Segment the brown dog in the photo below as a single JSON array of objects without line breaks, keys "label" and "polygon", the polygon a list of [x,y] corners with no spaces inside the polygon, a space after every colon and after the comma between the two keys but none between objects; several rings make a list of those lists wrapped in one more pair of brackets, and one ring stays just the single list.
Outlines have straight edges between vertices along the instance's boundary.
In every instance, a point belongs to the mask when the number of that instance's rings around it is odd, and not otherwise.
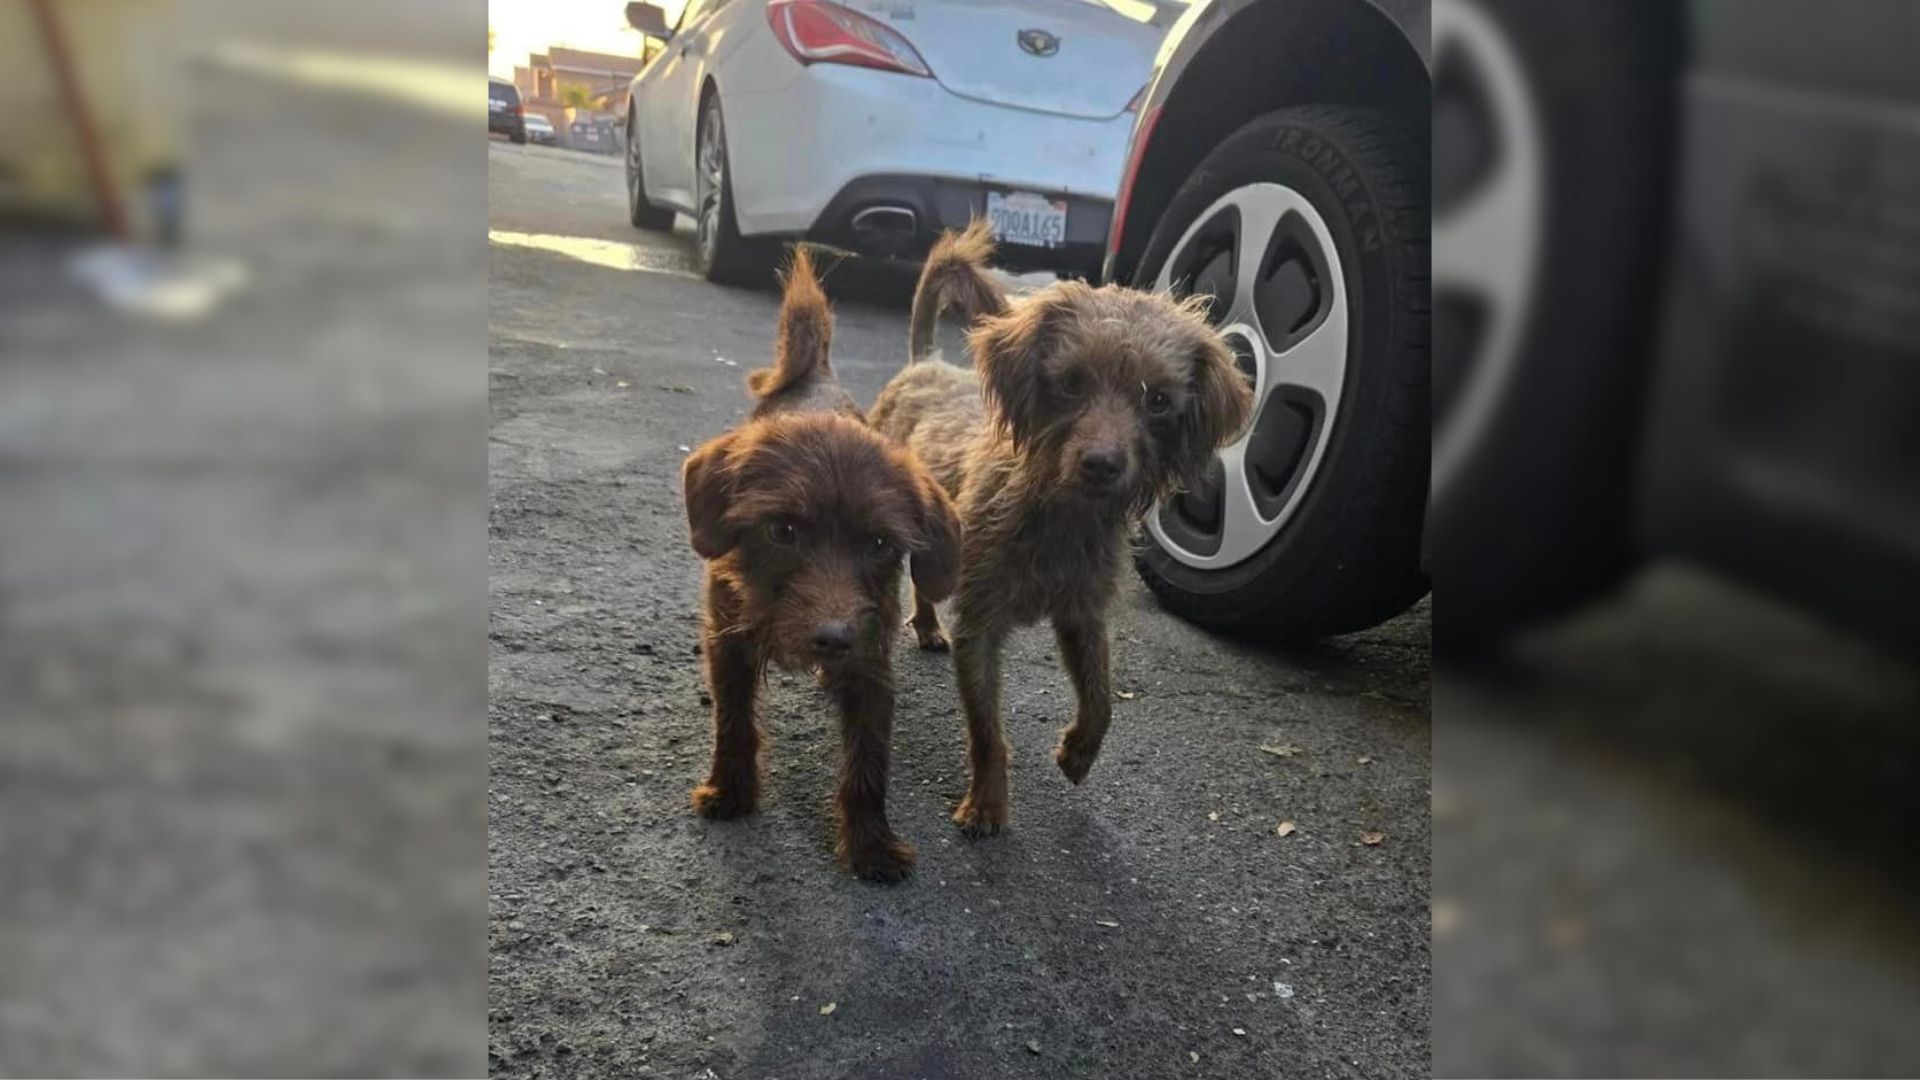
[{"label": "brown dog", "polygon": [[[1000,649],[1010,629],[1050,618],[1077,700],[1074,719],[1063,731],[1054,759],[1071,782],[1081,783],[1094,761],[1112,717],[1105,610],[1116,588],[1129,527],[1155,499],[1201,477],[1214,451],[1237,434],[1251,411],[1251,391],[1198,305],[1139,291],[1062,281],[1012,306],[983,271],[992,246],[981,222],[966,232],[941,239],[929,257],[914,300],[909,365],[884,388],[870,413],[873,428],[914,449],[958,502],[964,538],[951,644],[968,728],[971,783],[953,819],[971,834],[994,833],[1008,821],[1007,750],[1000,712]],[[976,371],[923,359],[939,308],[952,301],[972,318],[969,341]],[[945,648],[931,594],[916,592],[914,625],[923,648]]]},{"label": "brown dog", "polygon": [[827,304],[803,250],[790,269],[781,313],[776,366],[750,374],[748,385],[758,402],[748,423],[699,447],[685,462],[683,478],[693,548],[705,562],[705,653],[713,700],[714,748],[709,779],[691,793],[693,808],[705,817],[725,818],[754,811],[761,788],[761,733],[755,714],[756,691],[768,662],[818,670],[824,687],[839,707],[844,757],[836,798],[837,858],[859,876],[894,881],[910,872],[915,852],[888,825],[885,802],[894,694],[889,656],[899,620],[898,585],[903,556],[910,554],[916,595],[939,597],[952,591],[957,570],[960,528],[950,499],[912,455],[874,434],[833,378],[828,357],[832,323]]}]

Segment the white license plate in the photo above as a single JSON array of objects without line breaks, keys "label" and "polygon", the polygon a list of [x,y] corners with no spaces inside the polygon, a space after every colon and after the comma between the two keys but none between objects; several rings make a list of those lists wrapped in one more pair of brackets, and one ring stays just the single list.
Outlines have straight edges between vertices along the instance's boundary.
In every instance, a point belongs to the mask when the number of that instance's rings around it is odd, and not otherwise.
[{"label": "white license plate", "polygon": [[1067,213],[1067,201],[1050,199],[1041,194],[1028,192],[988,192],[986,206],[991,231],[997,242],[1052,248],[1064,244]]}]

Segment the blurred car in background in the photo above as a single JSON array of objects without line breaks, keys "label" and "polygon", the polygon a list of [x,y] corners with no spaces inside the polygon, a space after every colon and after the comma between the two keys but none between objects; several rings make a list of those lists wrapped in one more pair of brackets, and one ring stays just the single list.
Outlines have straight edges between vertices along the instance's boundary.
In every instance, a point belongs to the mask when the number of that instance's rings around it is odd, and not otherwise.
[{"label": "blurred car in background", "polygon": [[619,153],[621,148],[618,132],[614,123],[608,119],[587,117],[576,120],[568,126],[567,146],[572,149],[609,155]]},{"label": "blurred car in background", "polygon": [[489,133],[506,134],[514,143],[525,144],[528,138],[525,122],[525,110],[517,89],[509,82],[495,78],[489,78]]},{"label": "blurred car in background", "polygon": [[639,228],[668,229],[677,210],[695,218],[698,267],[709,279],[745,283],[764,279],[782,239],[805,238],[880,257],[920,255],[940,231],[982,216],[992,222],[1003,262],[1015,267],[1091,274],[1097,270],[1130,128],[1157,44],[1184,5],[1157,0],[1127,2],[971,0],[690,0],[672,30],[654,4],[627,4],[629,23],[666,46],[631,82],[626,167],[631,222]]},{"label": "blurred car in background", "polygon": [[1679,556],[1912,650],[1920,644],[1920,464],[1913,403],[1920,400],[1920,217],[1914,195],[1920,188],[1920,76],[1913,5],[1866,0],[1808,6],[1780,0],[1608,3],[1434,0],[1435,428],[1430,557],[1444,600],[1435,616],[1443,649],[1480,650],[1605,593],[1645,556]]},{"label": "blurred car in background", "polygon": [[528,141],[545,145],[554,145],[556,136],[555,130],[551,122],[545,115],[538,113],[527,113],[524,117],[524,125]]},{"label": "blurred car in background", "polygon": [[1308,639],[1370,627],[1407,609],[1428,591],[1421,548],[1429,472],[1428,120],[1430,105],[1426,0],[1206,0],[1193,6],[1167,36],[1133,133],[1106,254],[1107,279],[1213,298],[1209,317],[1224,333],[1256,390],[1256,411],[1243,436],[1219,454],[1204,485],[1161,502],[1149,512],[1135,564],[1146,583],[1174,613],[1215,630],[1286,640]]}]

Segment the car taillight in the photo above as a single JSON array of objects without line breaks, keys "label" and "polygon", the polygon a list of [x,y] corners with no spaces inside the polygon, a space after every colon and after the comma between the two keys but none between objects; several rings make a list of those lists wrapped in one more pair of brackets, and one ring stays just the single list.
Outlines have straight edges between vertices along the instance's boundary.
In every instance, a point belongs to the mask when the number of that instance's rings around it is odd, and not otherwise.
[{"label": "car taillight", "polygon": [[819,0],[774,0],[766,8],[770,24],[781,45],[802,64],[827,63],[854,65],[930,78],[930,68],[905,37],[880,22],[839,5]]},{"label": "car taillight", "polygon": [[1162,106],[1157,104],[1144,114],[1137,124],[1114,207],[1107,247],[1110,258],[1117,256],[1121,242],[1124,222],[1129,208],[1137,176],[1149,139],[1162,111]]}]

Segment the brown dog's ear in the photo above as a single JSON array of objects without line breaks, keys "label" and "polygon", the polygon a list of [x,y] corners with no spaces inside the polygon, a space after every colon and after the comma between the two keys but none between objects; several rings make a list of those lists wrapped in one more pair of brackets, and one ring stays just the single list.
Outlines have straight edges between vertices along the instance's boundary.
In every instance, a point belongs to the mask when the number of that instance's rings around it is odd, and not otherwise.
[{"label": "brown dog's ear", "polygon": [[1252,392],[1247,379],[1234,362],[1233,354],[1221,337],[1210,328],[1202,325],[1189,380],[1188,401],[1182,421],[1182,445],[1180,471],[1186,484],[1192,487],[1200,482],[1215,451],[1235,438],[1247,423],[1252,409]]},{"label": "brown dog's ear", "polygon": [[969,335],[969,344],[987,396],[1016,445],[1024,444],[1035,433],[1044,414],[1043,364],[1066,320],[1070,319],[1089,287],[1077,282],[1064,282],[1046,290],[1004,314],[979,320]]},{"label": "brown dog's ear", "polygon": [[693,549],[704,559],[718,558],[733,548],[738,540],[737,531],[725,522],[725,512],[733,496],[734,455],[737,432],[729,432],[702,445],[687,458],[683,466],[683,487]]},{"label": "brown dog's ear", "polygon": [[952,501],[936,480],[915,461],[912,466],[919,490],[920,514],[924,546],[915,548],[910,552],[911,576],[918,596],[930,602],[938,602],[950,596],[956,587],[961,553],[961,525]]}]

